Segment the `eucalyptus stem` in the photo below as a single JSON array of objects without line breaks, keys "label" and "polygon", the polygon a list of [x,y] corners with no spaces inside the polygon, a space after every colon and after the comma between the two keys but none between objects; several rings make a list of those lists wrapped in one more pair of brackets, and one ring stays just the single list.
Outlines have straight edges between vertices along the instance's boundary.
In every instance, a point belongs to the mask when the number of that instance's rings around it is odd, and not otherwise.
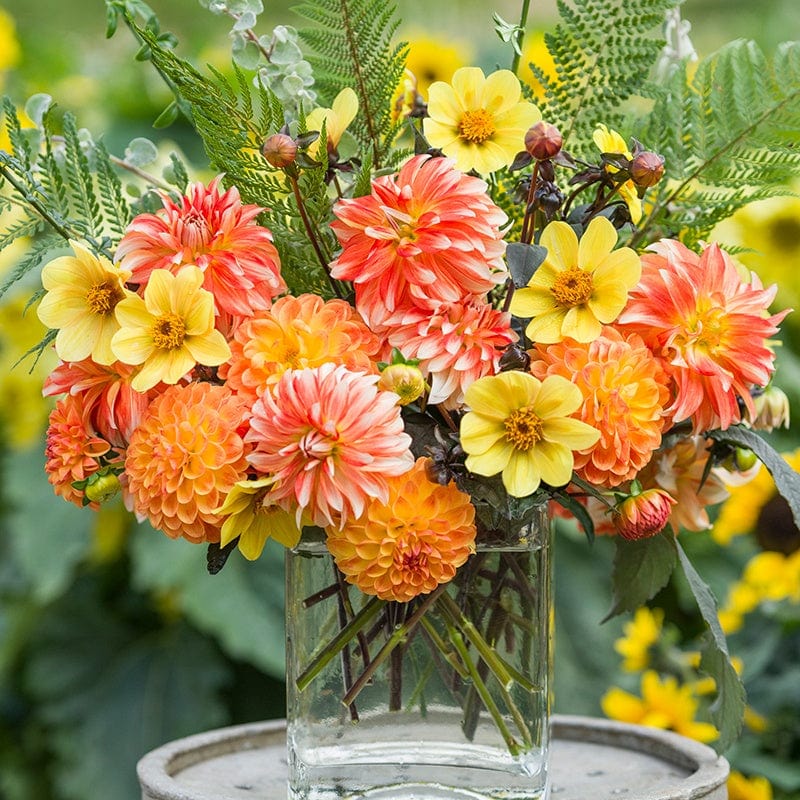
[{"label": "eucalyptus stem", "polygon": [[521,10],[519,26],[519,30],[517,34],[516,43],[514,50],[514,55],[512,61],[511,71],[516,75],[518,70],[525,33],[530,4],[530,0],[523,0]]},{"label": "eucalyptus stem", "polygon": [[423,617],[420,622],[431,643],[458,675],[463,679],[468,678],[468,673],[466,669],[459,659],[457,655],[439,634],[432,622],[425,617]]}]

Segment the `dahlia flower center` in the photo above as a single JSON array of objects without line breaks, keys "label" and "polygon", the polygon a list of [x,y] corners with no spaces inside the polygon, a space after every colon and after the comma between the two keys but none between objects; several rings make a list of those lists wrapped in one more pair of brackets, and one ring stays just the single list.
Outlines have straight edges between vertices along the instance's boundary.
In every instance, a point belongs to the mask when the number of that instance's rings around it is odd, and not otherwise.
[{"label": "dahlia flower center", "polygon": [[173,313],[169,313],[158,317],[154,325],[152,332],[153,343],[157,348],[169,350],[177,349],[181,347],[184,341],[186,333],[186,328],[183,319]]},{"label": "dahlia flower center", "polygon": [[90,288],[87,294],[86,299],[89,310],[94,314],[101,316],[107,316],[112,313],[116,305],[122,298],[122,292],[117,284],[109,279],[100,284],[96,284]]},{"label": "dahlia flower center", "polygon": [[394,561],[396,568],[404,572],[417,573],[427,573],[428,569],[428,558],[430,547],[424,545],[417,540],[413,539],[410,541],[402,539],[396,543],[394,557]]},{"label": "dahlia flower center", "polygon": [[496,128],[493,116],[484,109],[465,111],[459,124],[459,133],[461,137],[469,142],[477,144],[481,144],[490,138],[495,133]]},{"label": "dahlia flower center", "polygon": [[325,460],[330,457],[336,455],[338,444],[337,437],[335,429],[331,425],[331,429],[322,431],[314,429],[305,434],[299,442],[298,446],[303,455],[307,459],[315,459],[321,461]]},{"label": "dahlia flower center", "polygon": [[594,288],[592,274],[578,267],[572,267],[558,274],[554,281],[551,291],[559,305],[566,307],[575,307],[586,303],[591,298]]},{"label": "dahlia flower center", "polygon": [[184,218],[183,233],[184,231],[183,239],[185,243],[191,249],[196,251],[208,243],[210,239],[210,229],[207,221],[198,211],[190,211]]},{"label": "dahlia flower center", "polygon": [[690,320],[686,326],[686,345],[691,344],[695,348],[713,353],[720,347],[724,331],[726,313],[724,309],[716,307],[708,310],[704,313],[698,315],[694,320]]},{"label": "dahlia flower center", "polygon": [[512,412],[504,421],[506,439],[517,449],[525,451],[530,449],[543,439],[543,425],[541,419],[530,406],[525,406]]}]

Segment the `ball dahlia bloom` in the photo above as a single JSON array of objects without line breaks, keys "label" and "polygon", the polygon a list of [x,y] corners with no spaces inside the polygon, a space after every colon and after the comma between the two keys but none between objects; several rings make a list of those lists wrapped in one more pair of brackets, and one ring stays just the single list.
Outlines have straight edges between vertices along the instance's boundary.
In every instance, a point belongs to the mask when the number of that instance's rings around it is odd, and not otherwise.
[{"label": "ball dahlia bloom", "polygon": [[546,226],[540,238],[540,244],[548,250],[547,255],[526,286],[515,291],[510,306],[511,313],[522,318],[532,318],[526,329],[526,333],[533,343],[553,344],[569,336],[579,342],[589,342],[599,336],[603,325],[613,322],[624,308],[630,291],[639,279],[641,271],[639,256],[632,249],[625,247],[614,250],[618,237],[616,230],[610,221],[603,217],[594,217],[579,240],[572,227],[565,222],[555,221]]},{"label": "ball dahlia bloom", "polygon": [[326,544],[347,581],[355,585],[363,592],[387,600],[406,602],[419,595],[430,593],[440,584],[449,582],[475,549],[474,509],[468,495],[458,490],[454,483],[443,485],[429,481],[426,472],[426,458],[417,460],[411,470],[388,480],[388,498],[385,502],[375,499],[369,501],[358,518],[348,520],[342,527],[328,528]]},{"label": "ball dahlia bloom", "polygon": [[497,70],[486,77],[481,69],[474,67],[464,67],[455,71],[449,84],[442,81],[433,83],[429,88],[428,115],[423,122],[425,136],[432,147],[439,148],[446,156],[454,158],[457,168],[465,172],[473,169],[484,176],[510,164],[523,148],[525,132],[542,117],[536,106],[522,99],[521,85],[515,74],[509,70]]},{"label": "ball dahlia bloom", "polygon": [[37,309],[39,319],[50,328],[58,331],[55,341],[56,352],[63,361],[79,361],[90,357],[99,364],[111,364],[115,359],[111,346],[111,339],[120,327],[115,315],[115,309],[118,303],[133,293],[124,287],[131,273],[116,267],[107,259],[96,255],[76,241],[70,241],[75,256],[63,256],[50,261],[42,270],[42,284],[46,292]]},{"label": "ball dahlia bloom", "polygon": [[132,283],[146,285],[153,270],[164,269],[176,273],[185,265],[196,265],[203,273],[203,287],[213,294],[217,308],[230,314],[249,316],[256,309],[269,308],[272,299],[287,289],[280,273],[280,261],[269,230],[256,222],[256,217],[264,210],[259,206],[242,204],[238,189],[234,186],[224,192],[220,191],[221,176],[217,176],[207,187],[200,183],[192,184],[178,203],[165,194],[161,195],[164,208],[153,214],[139,214],[130,224],[116,251],[116,255],[124,269],[130,270]]},{"label": "ball dahlia bloom", "polygon": [[245,479],[248,464],[245,457],[246,449],[241,434],[243,417],[246,409],[245,403],[226,387],[203,382],[169,387],[150,404],[146,416],[133,434],[126,452],[125,468],[135,513],[149,519],[152,525],[172,538],[182,537],[193,542],[218,542],[223,518],[217,511],[238,481]]},{"label": "ball dahlia bloom", "polygon": [[491,476],[501,473],[504,486],[510,495],[520,498],[532,494],[543,481],[552,486],[564,486],[571,480],[575,451],[591,447],[600,437],[599,430],[571,416],[582,404],[581,391],[568,380],[558,375],[548,376],[542,381],[527,373],[510,371],[481,378],[468,387],[465,394],[465,402],[471,410],[462,418],[460,431],[461,445],[467,454],[466,465],[468,470],[478,475]]},{"label": "ball dahlia bloom", "polygon": [[744,281],[730,257],[714,243],[698,255],[677,241],[664,240],[652,246],[653,252],[642,256],[643,275],[618,323],[640,334],[647,345],[661,360],[673,383],[674,400],[668,410],[677,422],[691,418],[696,432],[727,427],[742,420],[738,400],[742,399],[751,417],[755,412],[750,388],[767,386],[774,369],[774,352],[768,344],[788,310],[771,316],[767,310],[776,293],[776,286],[765,289],[754,273],[749,283]]},{"label": "ball dahlia bloom", "polygon": [[[101,465],[99,459],[111,450],[109,443],[95,434],[87,425],[81,399],[74,396],[68,395],[58,401],[49,418],[49,426],[47,430],[45,454],[46,458],[45,471],[57,495],[80,507],[84,504],[84,491],[75,488],[72,484],[86,479],[99,470]],[[96,502],[88,504],[96,511],[99,507]]]},{"label": "ball dahlia bloom", "polygon": [[270,494],[273,503],[297,507],[299,521],[301,512],[306,511],[313,524],[323,527],[339,523],[362,514],[368,498],[378,498],[385,502],[388,496],[387,478],[407,471],[414,463],[409,447],[412,439],[405,433],[396,394],[377,390],[378,376],[351,372],[345,366],[326,363],[316,368],[285,371],[279,381],[254,404],[246,441],[255,444],[248,460],[260,473],[274,477],[275,487]]},{"label": "ball dahlia bloom", "polygon": [[231,359],[220,368],[220,375],[229,386],[253,402],[278,381],[285,370],[317,367],[326,362],[342,364],[353,372],[376,372],[373,358],[377,358],[382,343],[367,327],[349,303],[336,299],[327,302],[317,295],[304,294],[297,297],[289,296],[278,299],[271,309],[258,312],[239,326],[230,342]]},{"label": "ball dahlia bloom", "polygon": [[668,422],[664,409],[670,402],[667,376],[660,364],[637,334],[621,334],[615,328],[605,326],[600,337],[589,343],[579,343],[571,339],[555,344],[535,347],[531,352],[530,372],[540,380],[549,375],[560,375],[572,381],[581,390],[582,402],[575,416],[599,430],[601,436],[592,447],[575,453],[575,470],[580,477],[594,485],[613,487],[633,478],[649,462],[652,455],[661,445],[663,429]]},{"label": "ball dahlia bloom", "polygon": [[442,304],[433,312],[418,308],[411,309],[399,319],[388,335],[388,343],[401,351],[406,358],[418,359],[422,370],[430,381],[430,391],[427,402],[431,404],[442,404],[445,408],[454,409],[463,405],[465,389],[480,377],[496,373],[503,350],[519,338],[511,328],[511,314],[501,312],[486,303],[470,302]]},{"label": "ball dahlia bloom", "polygon": [[661,489],[651,488],[625,498],[616,508],[612,514],[613,523],[618,534],[627,540],[638,540],[655,536],[667,526],[670,516],[672,507],[676,502],[668,493]]},{"label": "ball dahlia bloom", "polygon": [[480,298],[507,278],[503,258],[505,247],[500,228],[508,218],[488,197],[485,182],[455,170],[451,160],[420,155],[407,160],[397,175],[381,177],[372,182],[372,194],[359,198],[340,200],[334,207],[335,220],[331,225],[344,250],[331,265],[332,277],[354,282],[357,308],[373,330],[380,332],[397,310],[416,305],[431,309],[441,302],[454,302]]}]

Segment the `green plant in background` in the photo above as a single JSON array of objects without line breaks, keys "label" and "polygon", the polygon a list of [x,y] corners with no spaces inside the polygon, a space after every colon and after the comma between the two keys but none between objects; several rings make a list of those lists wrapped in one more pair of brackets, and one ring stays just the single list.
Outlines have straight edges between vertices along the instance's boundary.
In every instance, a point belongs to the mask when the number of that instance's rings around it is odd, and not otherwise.
[{"label": "green plant in background", "polygon": [[[281,712],[277,685],[258,680],[255,667],[280,679],[284,663],[272,643],[282,639],[282,596],[276,552],[248,567],[234,560],[215,578],[204,573],[202,553],[140,528],[132,538],[119,508],[105,508],[97,521],[32,488],[41,479],[40,446],[6,459],[0,588],[3,641],[0,657],[0,787],[10,799],[91,797],[99,785],[110,800],[136,797],[132,764],[145,750],[171,738],[232,721]],[[210,77],[175,55],[175,38],[162,32],[150,9],[141,1],[108,2],[110,30],[124,17],[140,44],[139,57],[152,63],[175,95],[157,121],[160,126],[188,115],[200,134],[212,169],[225,170],[247,200],[267,207],[286,273],[297,284],[300,271],[330,255],[337,243],[327,232],[324,174],[332,160],[351,163],[366,190],[370,166],[392,166],[386,150],[400,133],[386,86],[400,84],[404,49],[385,40],[389,13],[378,4],[328,1],[303,7],[305,16],[332,29],[258,31],[261,5],[257,0],[203,4],[232,19],[234,68]],[[800,128],[800,59],[797,45],[783,46],[769,63],[753,44],[737,43],[703,61],[690,81],[683,63],[671,63],[665,83],[644,85],[655,109],[644,123],[633,102],[663,44],[653,33],[672,1],[643,1],[608,7],[606,3],[561,4],[563,21],[547,38],[555,72],[534,65],[533,73],[543,85],[542,112],[562,128],[573,156],[594,161],[600,156],[590,145],[597,122],[639,137],[666,157],[667,176],[682,180],[661,183],[644,209],[643,242],[670,234],[693,244],[747,201],[787,191],[777,184],[800,165],[788,132]],[[117,159],[69,115],[58,116],[47,97],[38,96],[20,113],[8,102],[3,111],[9,142],[0,155],[4,183],[0,209],[16,214],[0,240],[0,248],[27,247],[3,286],[4,292],[78,236],[109,255],[134,213],[155,207],[155,189],[183,190],[193,168],[138,139]],[[265,140],[284,126],[281,92],[331,107],[337,94],[337,70],[346,63],[369,67],[357,89],[361,114],[336,148],[318,146],[316,162],[304,164],[294,187],[280,171],[270,169],[260,150]],[[593,553],[569,531],[559,544],[559,571],[585,576],[583,597],[558,599],[564,653],[580,642],[614,639],[619,627],[587,625],[586,603],[601,610],[607,594],[596,561],[612,559],[610,542],[597,542]],[[660,536],[652,542],[618,546],[615,611],[633,610],[663,587],[681,555]],[[601,644],[564,663],[560,694],[574,705],[564,710],[596,712],[613,667]],[[770,775],[766,758],[785,759],[796,753],[785,736],[798,721],[778,706],[778,693],[763,708],[782,721],[752,749],[742,740],[741,768]],[[725,646],[717,631],[700,644],[716,665],[726,697],[737,696],[736,676],[719,665]],[[747,650],[743,671],[754,707],[761,710],[757,676],[779,673],[789,687],[793,672],[772,672]],[[689,583],[670,583],[685,609],[689,586],[699,598],[707,622],[714,606],[699,576],[688,566]],[[797,648],[783,610],[770,630],[772,653]],[[735,702],[716,711],[729,740],[735,735]],[[322,263],[305,284],[308,291],[328,291]],[[713,700],[693,686],[683,723],[695,724],[693,702]],[[698,680],[696,660],[680,661],[682,686]],[[605,177],[630,169],[631,152],[607,163]],[[674,699],[683,690],[662,678],[647,683]],[[309,63],[326,65],[331,81],[310,82]],[[629,587],[625,577],[648,559],[654,569]],[[353,7],[373,25],[344,23]],[[296,107],[299,137],[305,129],[305,105]],[[790,770],[773,783],[791,791]],[[310,242],[308,226],[317,232],[322,258]],[[583,91],[564,88],[580,75]],[[694,616],[696,632],[706,629],[702,619]],[[323,125],[320,141],[332,144]],[[317,51],[306,58],[301,43]]]}]

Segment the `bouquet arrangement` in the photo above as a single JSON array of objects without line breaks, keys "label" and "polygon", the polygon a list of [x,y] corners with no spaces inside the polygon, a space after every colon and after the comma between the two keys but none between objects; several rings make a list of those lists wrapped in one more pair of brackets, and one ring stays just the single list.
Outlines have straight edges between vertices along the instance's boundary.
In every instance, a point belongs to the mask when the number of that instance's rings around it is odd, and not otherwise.
[{"label": "bouquet arrangement", "polygon": [[[403,648],[415,634],[464,685],[465,728],[487,714],[514,759],[530,750],[534,741],[515,691],[531,694],[537,686],[500,649],[524,633],[531,601],[520,563],[508,558],[489,571],[480,554],[505,534],[516,535],[517,550],[550,502],[576,517],[586,532],[619,537],[612,614],[634,609],[660,589],[680,562],[709,628],[702,668],[717,679],[714,715],[723,748],[736,737],[744,706],[743,690],[729,660],[713,597],[683,552],[677,533],[708,526],[707,507],[720,501],[731,470],[746,478],[750,452],[764,462],[799,517],[798,477],[754,430],[785,424],[785,400],[772,385],[778,328],[787,311],[770,311],[775,292],[707,237],[714,225],[800,168],[794,144],[800,125],[800,43],[785,44],[770,64],[752,43],[736,42],[701,63],[689,78],[685,30],[671,0],[560,4],[562,20],[546,41],[557,69],[550,75],[533,63],[540,96],[518,76],[528,3],[517,25],[495,16],[495,30],[509,46],[511,69],[462,68],[421,96],[414,75],[404,70],[406,47],[394,42],[395,13],[367,0],[319,0],[297,9],[316,27],[256,32],[261,0],[215,0],[204,5],[233,19],[234,72],[205,75],[175,54],[173,40],[142,0],[106,0],[110,35],[124,22],[176,97],[156,123],[164,126],[184,113],[204,142],[214,179],[193,182],[175,154],[162,178],[142,170],[142,139],[117,159],[42,94],[30,99],[25,128],[10,100],[3,104],[11,151],[0,151],[1,202],[23,210],[1,243],[32,234],[34,244],[6,286],[42,265],[37,312],[60,361],[43,388],[56,399],[47,435],[47,476],[59,496],[92,510],[120,491],[129,510],[169,536],[209,546],[209,569],[219,571],[233,550],[256,560],[269,540],[334,561],[333,576],[306,605],[339,597],[337,625],[297,670],[295,685],[304,689],[333,658],[343,658],[344,686],[337,698],[358,719],[357,697],[385,661],[396,679]],[[459,599],[478,578],[486,615],[474,625]],[[122,185],[121,169],[141,180],[135,196]],[[646,114],[631,98],[649,98]]]}]

